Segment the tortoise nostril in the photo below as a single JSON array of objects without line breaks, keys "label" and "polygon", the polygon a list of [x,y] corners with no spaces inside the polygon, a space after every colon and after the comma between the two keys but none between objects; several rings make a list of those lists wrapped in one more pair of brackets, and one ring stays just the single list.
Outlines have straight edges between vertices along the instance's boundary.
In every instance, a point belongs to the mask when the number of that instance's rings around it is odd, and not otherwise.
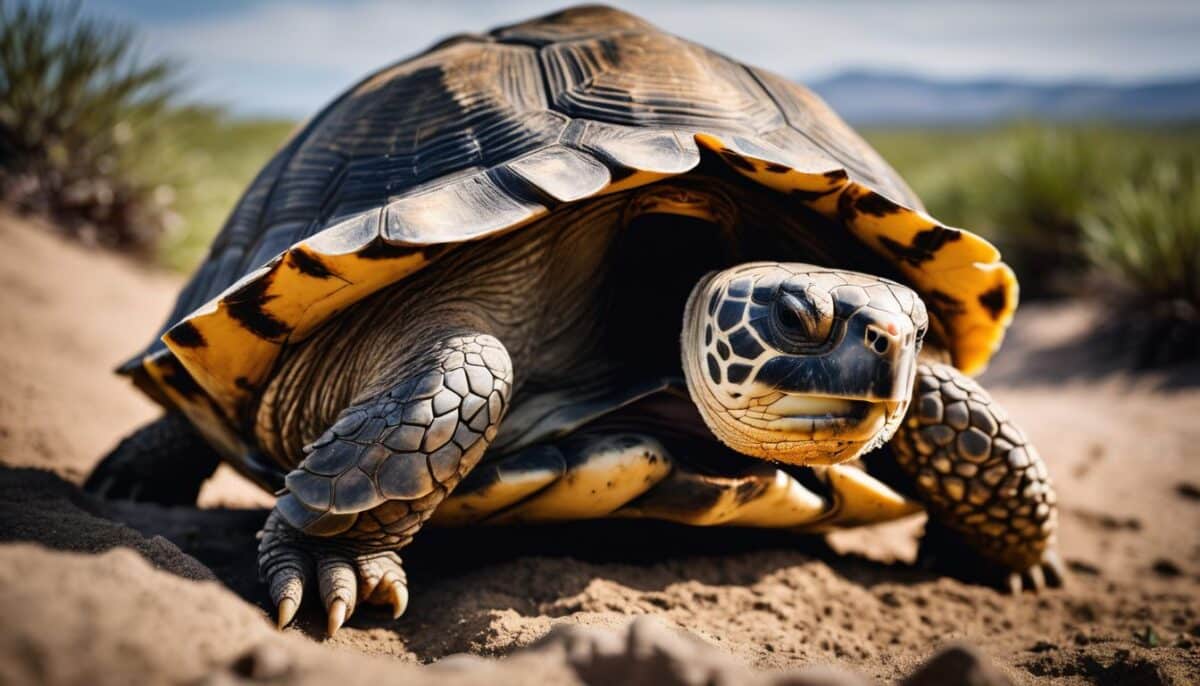
[{"label": "tortoise nostril", "polygon": [[890,324],[889,327],[892,331],[876,325],[867,325],[864,338],[864,344],[880,355],[887,353],[892,343],[892,339],[897,336],[893,333],[895,326]]}]

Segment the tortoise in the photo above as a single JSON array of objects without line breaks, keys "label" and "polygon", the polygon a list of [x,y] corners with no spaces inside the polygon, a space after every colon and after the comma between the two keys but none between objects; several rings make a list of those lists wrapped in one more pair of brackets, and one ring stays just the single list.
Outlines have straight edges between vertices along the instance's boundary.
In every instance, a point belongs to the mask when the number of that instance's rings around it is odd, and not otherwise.
[{"label": "tortoise", "polygon": [[1017,279],[986,239],[935,221],[896,172],[810,91],[768,71],[739,63],[615,9],[588,6],[446,41],[364,78],[304,125],[263,168],[236,206],[154,341],[118,370],[165,408],[165,416],[128,436],[94,469],[86,488],[109,497],[187,504],[222,459],[279,497],[262,530],[257,558],[282,628],[292,620],[306,591],[320,594],[332,634],[361,602],[391,605],[397,618],[409,602],[399,551],[425,526],[550,522],[615,517],[822,532],[929,512],[925,547],[1003,571],[1012,590],[1061,583],[1063,569],[1055,550],[1056,500],[1043,460],[998,404],[972,379],[997,348],[1017,306]]}]

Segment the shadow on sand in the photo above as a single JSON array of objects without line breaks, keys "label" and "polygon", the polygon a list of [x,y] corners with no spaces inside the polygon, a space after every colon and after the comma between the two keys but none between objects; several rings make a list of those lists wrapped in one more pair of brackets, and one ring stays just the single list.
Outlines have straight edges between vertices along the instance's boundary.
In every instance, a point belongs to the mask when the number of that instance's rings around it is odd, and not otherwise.
[{"label": "shadow on sand", "polygon": [[[512,609],[522,613],[570,613],[563,603],[599,579],[642,591],[662,591],[672,584],[695,581],[708,586],[750,585],[782,568],[822,562],[848,581],[867,587],[880,583],[918,583],[932,576],[909,565],[886,565],[853,555],[838,555],[819,537],[749,529],[700,528],[644,521],[601,521],[523,528],[429,529],[403,552],[414,595],[404,621],[394,623],[384,611],[366,607],[356,613],[353,624],[363,629],[385,628],[396,633],[421,659],[435,659],[461,648],[425,631],[449,605],[469,596],[474,617]],[[251,604],[270,610],[265,588],[257,579],[255,558],[256,534],[267,514],[265,510],[169,508],[143,503],[99,501],[48,471],[0,466],[0,541],[34,542],[58,550],[95,554],[117,547],[132,548],[160,569],[194,581],[217,580]],[[299,628],[315,638],[323,637],[323,620],[311,606],[300,615]],[[718,564],[705,558],[723,558]]]}]

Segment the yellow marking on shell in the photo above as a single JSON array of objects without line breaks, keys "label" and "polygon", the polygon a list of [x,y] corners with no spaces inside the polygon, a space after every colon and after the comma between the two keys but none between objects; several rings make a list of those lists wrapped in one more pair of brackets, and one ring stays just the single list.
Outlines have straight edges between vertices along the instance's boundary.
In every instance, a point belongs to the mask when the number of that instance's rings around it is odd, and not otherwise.
[{"label": "yellow marking on shell", "polygon": [[676,176],[678,174],[672,173],[638,170],[630,175],[618,181],[611,183],[596,194],[598,196],[606,195],[632,189],[650,184],[658,181]]},{"label": "yellow marking on shell", "polygon": [[543,468],[524,470],[506,470],[502,465],[495,468],[498,472],[496,481],[481,489],[460,494],[456,492],[451,494],[436,510],[431,520],[433,524],[441,526],[460,526],[478,523],[495,513],[503,510],[541,490],[563,475],[560,469]]},{"label": "yellow marking on shell", "polygon": [[726,523],[732,525],[777,528],[792,528],[801,527],[819,517],[827,509],[827,504],[817,495],[811,492],[790,475],[781,470],[776,470],[771,484],[760,496],[741,505],[736,512]]},{"label": "yellow marking on shell", "polygon": [[743,175],[759,184],[782,194],[789,195],[798,191],[809,197],[817,196],[805,203],[824,215],[836,215],[839,193],[850,183],[845,170],[833,164],[831,160],[813,160],[815,169],[802,171],[794,168],[789,164],[760,159],[731,150],[718,138],[712,135],[700,133],[694,136],[698,144],[725,159],[725,155],[732,155],[746,165],[754,168],[753,172],[739,164],[733,164],[726,158],[726,163]]},{"label": "yellow marking on shell", "polygon": [[[240,412],[255,396],[264,383],[285,343],[301,340],[338,311],[355,303],[371,293],[416,271],[428,263],[425,251],[417,248],[395,257],[371,258],[358,253],[326,254],[319,253],[306,241],[282,253],[262,268],[250,273],[219,296],[184,319],[203,339],[204,345],[188,347],[173,341],[169,333],[162,339],[185,368],[226,414],[229,421],[238,422]],[[282,326],[282,335],[269,339],[249,327],[236,315],[236,309],[248,307],[244,302],[238,302],[237,292],[247,286],[262,287],[254,299],[259,314],[269,317]],[[301,265],[316,261],[328,274],[322,276],[303,269]]]},{"label": "yellow marking on shell", "polygon": [[[679,464],[667,480],[688,481],[703,481],[718,484],[721,489],[719,496],[705,507],[690,509],[672,501],[662,505],[656,502],[653,494],[613,513],[614,518],[651,518],[698,526],[713,526],[724,525],[772,528],[796,528],[820,519],[828,509],[828,504],[782,470],[775,470],[772,476],[756,475],[740,477],[710,477],[693,471]],[[739,492],[739,487],[755,480],[761,480],[762,490],[746,500]]]},{"label": "yellow marking on shell", "polygon": [[642,448],[630,449],[617,447],[591,456],[583,463],[569,466],[562,478],[529,500],[488,520],[488,523],[502,524],[532,522],[548,522],[598,518],[607,516],[667,476],[671,468],[668,462]]},{"label": "yellow marking on shell", "polygon": [[828,531],[895,520],[922,511],[921,504],[906,498],[862,469],[847,465],[838,465],[825,468],[825,476],[834,496],[834,509],[830,517],[821,521],[811,531]]},{"label": "yellow marking on shell", "polygon": [[743,176],[782,193],[797,193],[803,202],[824,215],[841,221],[846,228],[874,251],[892,261],[921,294],[947,331],[947,344],[956,366],[969,375],[981,372],[1000,343],[1016,309],[1019,291],[1014,273],[1001,260],[999,251],[985,239],[968,231],[943,227],[925,212],[895,203],[847,177],[845,170],[794,170],[787,162],[763,159],[735,150],[714,135],[696,134],[696,143],[723,158],[729,166]]},{"label": "yellow marking on shell", "polygon": [[157,385],[173,405],[185,414],[200,433],[225,457],[234,463],[248,448],[237,434],[216,410],[211,399],[197,390],[194,394],[183,393],[166,380],[170,377],[188,373],[181,368],[177,359],[166,351],[143,358],[143,367],[148,375]]}]

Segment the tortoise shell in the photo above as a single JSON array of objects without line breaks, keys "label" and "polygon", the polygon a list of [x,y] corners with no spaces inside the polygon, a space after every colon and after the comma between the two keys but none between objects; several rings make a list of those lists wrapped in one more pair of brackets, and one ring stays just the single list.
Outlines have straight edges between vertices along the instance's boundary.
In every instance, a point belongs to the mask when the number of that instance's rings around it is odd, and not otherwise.
[{"label": "tortoise shell", "polygon": [[810,91],[770,72],[750,67],[665,32],[630,14],[607,8],[581,7],[478,35],[459,35],[365,78],[305,124],[259,173],[212,244],[211,252],[182,292],[160,338],[120,369],[160,402],[183,410],[219,448],[240,453],[239,421],[258,397],[281,351],[351,304],[433,263],[446,246],[515,230],[567,203],[644,185],[696,169],[703,156],[721,160],[732,171],[837,221],[865,246],[894,264],[898,273],[926,299],[953,363],[968,374],[981,369],[1000,342],[1017,304],[1017,282],[993,245],[972,233],[940,224],[925,213],[919,200],[892,168]]}]

